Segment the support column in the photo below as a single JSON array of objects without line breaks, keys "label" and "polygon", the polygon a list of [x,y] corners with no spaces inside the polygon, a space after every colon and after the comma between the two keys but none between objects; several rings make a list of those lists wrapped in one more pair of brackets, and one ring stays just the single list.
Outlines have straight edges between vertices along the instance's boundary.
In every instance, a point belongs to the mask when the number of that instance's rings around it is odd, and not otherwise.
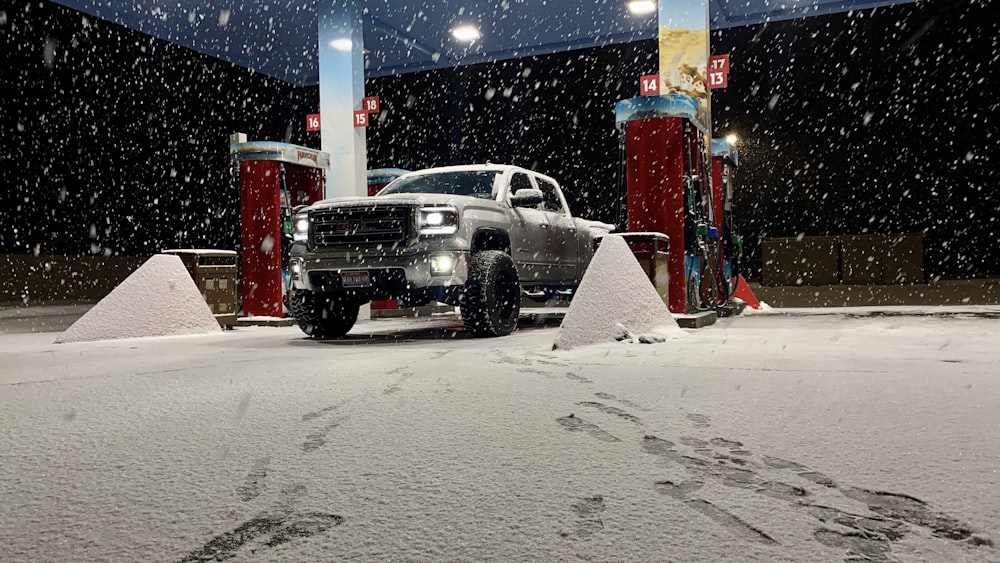
[{"label": "support column", "polygon": [[366,129],[362,127],[354,127],[353,111],[360,109],[364,91],[363,24],[362,14],[363,0],[321,0],[319,4],[318,31],[319,74],[322,151],[330,155],[330,169],[326,179],[325,197],[367,196],[367,177]]}]

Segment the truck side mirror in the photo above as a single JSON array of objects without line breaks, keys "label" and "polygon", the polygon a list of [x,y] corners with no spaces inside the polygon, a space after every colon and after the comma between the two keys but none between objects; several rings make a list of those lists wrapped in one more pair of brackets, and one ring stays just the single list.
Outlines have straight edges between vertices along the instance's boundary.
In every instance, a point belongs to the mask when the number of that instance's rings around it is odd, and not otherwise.
[{"label": "truck side mirror", "polygon": [[525,188],[518,191],[511,195],[511,204],[515,207],[536,207],[544,201],[544,195],[541,190],[532,188]]}]

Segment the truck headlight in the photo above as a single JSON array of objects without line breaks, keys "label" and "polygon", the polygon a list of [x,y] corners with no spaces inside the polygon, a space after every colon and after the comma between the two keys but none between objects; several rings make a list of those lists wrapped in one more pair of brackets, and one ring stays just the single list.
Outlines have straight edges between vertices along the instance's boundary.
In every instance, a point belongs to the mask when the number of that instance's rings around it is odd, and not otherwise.
[{"label": "truck headlight", "polygon": [[453,207],[427,207],[419,209],[420,227],[419,231],[421,235],[450,235],[458,232],[458,211]]},{"label": "truck headlight", "polygon": [[310,220],[309,219],[308,213],[302,213],[295,215],[293,222],[293,242],[303,242],[308,241]]}]

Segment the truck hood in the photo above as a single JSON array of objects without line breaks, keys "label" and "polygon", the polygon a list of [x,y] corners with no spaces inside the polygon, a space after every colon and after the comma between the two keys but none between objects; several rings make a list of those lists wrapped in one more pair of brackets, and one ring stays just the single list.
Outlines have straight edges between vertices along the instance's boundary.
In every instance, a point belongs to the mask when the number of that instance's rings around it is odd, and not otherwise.
[{"label": "truck hood", "polygon": [[337,207],[361,207],[377,205],[406,205],[413,206],[436,205],[453,205],[460,208],[472,204],[481,204],[493,201],[465,196],[438,194],[394,194],[389,196],[379,197],[345,197],[322,200],[313,204],[308,208],[312,210],[325,209]]}]

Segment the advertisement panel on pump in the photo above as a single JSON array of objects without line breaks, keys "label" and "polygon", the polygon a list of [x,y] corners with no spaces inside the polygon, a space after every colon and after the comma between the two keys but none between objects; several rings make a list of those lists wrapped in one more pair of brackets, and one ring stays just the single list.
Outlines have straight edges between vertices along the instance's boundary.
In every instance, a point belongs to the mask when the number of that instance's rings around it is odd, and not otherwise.
[{"label": "advertisement panel on pump", "polygon": [[697,107],[695,115],[691,120],[701,131],[708,131],[710,126],[710,102],[707,84],[707,72],[709,53],[708,9],[707,0],[660,0],[659,5],[659,22],[658,31],[660,95],[680,95],[692,97]]}]

